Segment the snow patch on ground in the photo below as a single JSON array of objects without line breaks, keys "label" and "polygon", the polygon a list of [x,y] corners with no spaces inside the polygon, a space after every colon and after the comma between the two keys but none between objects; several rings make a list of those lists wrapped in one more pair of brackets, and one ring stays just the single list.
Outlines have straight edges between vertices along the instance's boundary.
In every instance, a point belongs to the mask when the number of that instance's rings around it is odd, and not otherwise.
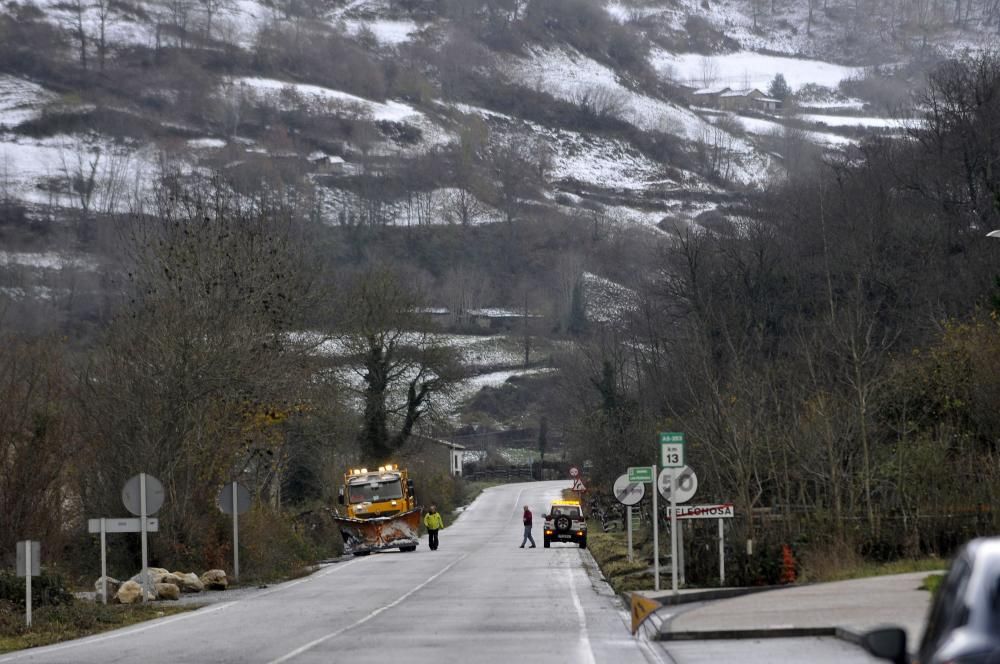
[{"label": "snow patch on ground", "polygon": [[23,122],[33,119],[39,115],[43,106],[56,99],[56,95],[41,86],[27,80],[12,76],[0,74],[0,126],[13,127]]},{"label": "snow patch on ground", "polygon": [[848,116],[815,114],[799,114],[798,119],[807,122],[825,125],[831,127],[857,127],[900,130],[917,124],[921,121],[896,118]]},{"label": "snow patch on ground", "polygon": [[284,109],[300,108],[305,104],[308,110],[315,113],[331,113],[369,119],[376,122],[381,121],[409,124],[421,130],[423,139],[419,146],[421,150],[450,143],[456,138],[453,133],[435,124],[422,112],[406,104],[390,100],[379,102],[367,99],[345,92],[311,84],[295,83],[263,77],[240,77],[229,80],[229,84],[235,87],[244,95],[253,98],[266,99]]},{"label": "snow patch on ground", "polygon": [[586,271],[583,275],[583,280],[586,297],[586,313],[587,319],[595,322],[613,324],[621,322],[628,314],[636,309],[638,298],[635,291],[601,276]]},{"label": "snow patch on ground", "polygon": [[[737,119],[747,133],[763,136],[782,136],[789,129],[784,125],[775,121],[749,117],[737,116]],[[813,131],[803,131],[802,133],[806,140],[819,145],[825,145],[835,147],[840,147],[857,144],[857,140],[835,134]]]},{"label": "snow patch on ground", "polygon": [[51,270],[60,270],[66,268],[72,268],[92,271],[98,269],[98,263],[91,258],[61,254],[57,252],[14,252],[0,251],[0,267],[8,267],[17,266]]},{"label": "snow patch on ground", "polygon": [[356,36],[365,29],[369,30],[380,44],[389,45],[397,45],[408,42],[411,34],[420,29],[414,21],[388,20],[369,20],[346,19],[344,22],[349,34]]},{"label": "snow patch on ground", "polygon": [[[95,188],[91,201],[93,209],[105,211],[123,211],[149,188],[159,169],[155,148],[149,145],[139,146],[124,146],[110,139],[93,135],[87,136],[59,135],[38,140],[0,133],[0,187],[15,198],[34,203],[79,207],[78,197],[69,189],[69,181],[79,173],[88,171],[96,160]],[[47,189],[39,186],[48,183]]]},{"label": "snow patch on ground", "polygon": [[227,142],[223,140],[214,138],[200,138],[196,139],[192,139],[187,141],[188,146],[193,149],[219,149],[226,146]]},{"label": "snow patch on ground", "polygon": [[720,131],[689,110],[668,102],[634,92],[619,83],[613,70],[583,55],[559,50],[536,49],[527,58],[509,58],[507,64],[508,74],[522,84],[548,93],[565,101],[580,103],[584,96],[598,91],[613,98],[617,116],[640,129],[657,131],[678,136],[689,141],[723,142],[726,150],[733,157],[723,177],[742,184],[759,183],[766,179],[770,166],[770,158],[757,152],[752,143],[731,135],[719,136]]},{"label": "snow patch on ground", "polygon": [[763,54],[747,51],[709,56],[693,53],[673,54],[658,49],[649,57],[653,66],[662,73],[671,73],[676,79],[698,87],[719,87],[726,86],[737,89],[756,88],[766,93],[770,83],[778,73],[782,74],[791,88],[795,90],[805,84],[812,83],[835,89],[841,81],[863,74],[863,68],[844,66],[816,60]]}]

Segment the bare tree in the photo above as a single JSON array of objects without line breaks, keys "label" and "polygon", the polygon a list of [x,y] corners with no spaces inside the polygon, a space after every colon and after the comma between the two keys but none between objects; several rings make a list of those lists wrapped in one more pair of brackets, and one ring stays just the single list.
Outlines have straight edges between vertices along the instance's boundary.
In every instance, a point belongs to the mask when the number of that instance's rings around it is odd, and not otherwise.
[{"label": "bare tree", "polygon": [[418,311],[418,299],[404,287],[397,276],[387,270],[376,268],[359,276],[344,297],[341,341],[346,349],[351,368],[363,381],[362,397],[364,410],[362,428],[357,437],[363,459],[371,463],[384,461],[404,444],[420,421],[432,417],[436,396],[447,389],[457,375],[453,352],[439,343],[429,329],[425,319]]}]

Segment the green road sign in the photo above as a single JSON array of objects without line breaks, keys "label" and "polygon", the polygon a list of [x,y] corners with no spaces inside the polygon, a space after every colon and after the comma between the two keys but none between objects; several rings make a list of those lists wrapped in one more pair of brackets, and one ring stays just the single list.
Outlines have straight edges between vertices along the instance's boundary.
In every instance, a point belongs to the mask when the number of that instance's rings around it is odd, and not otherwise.
[{"label": "green road sign", "polygon": [[665,468],[679,468],[685,465],[684,451],[685,441],[683,432],[661,432],[659,435],[659,442],[661,450],[661,454],[660,465]]},{"label": "green road sign", "polygon": [[634,482],[651,483],[653,480],[652,468],[648,466],[641,467],[628,467],[628,482]]}]

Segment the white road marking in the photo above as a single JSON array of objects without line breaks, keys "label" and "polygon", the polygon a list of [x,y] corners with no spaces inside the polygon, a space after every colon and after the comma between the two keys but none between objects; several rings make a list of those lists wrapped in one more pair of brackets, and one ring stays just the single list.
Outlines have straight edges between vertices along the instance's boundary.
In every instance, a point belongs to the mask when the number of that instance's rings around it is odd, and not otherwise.
[{"label": "white road marking", "polygon": [[525,489],[521,488],[518,493],[515,499],[512,511],[512,517],[513,517],[520,503],[521,496],[524,490]]},{"label": "white road marking", "polygon": [[576,610],[580,629],[580,646],[583,651],[583,661],[589,664],[596,664],[590,642],[585,613],[577,591],[573,576],[574,567],[567,567],[566,570],[574,606]]},{"label": "white road marking", "polygon": [[150,624],[117,630],[109,634],[99,635],[73,641],[68,643],[40,648],[32,648],[10,656],[0,657],[0,662],[8,662],[36,655],[43,655],[83,645],[87,645],[138,634],[161,626],[178,622],[196,616],[202,616],[229,608],[238,602],[234,601],[217,605],[209,608],[196,610],[177,616],[160,620]]},{"label": "white road marking", "polygon": [[337,630],[304,645],[277,659],[273,660],[268,664],[282,664],[315,647],[371,620],[385,611],[398,605],[417,592],[441,576],[454,566],[469,556],[470,552],[455,560],[433,575],[392,602],[377,609],[355,622],[347,626]]},{"label": "white road marking", "polygon": [[242,601],[249,601],[287,589],[315,579],[324,577],[359,561],[359,558],[344,563],[340,563],[328,570],[292,582],[286,583],[243,599],[219,604],[214,606],[197,609],[184,614],[152,622],[148,624],[119,629],[107,634],[91,636],[61,644],[29,649],[16,654],[0,657],[0,663],[13,661],[35,655],[42,655],[80,646],[89,645],[140,633],[196,616],[200,617],[226,609]]}]

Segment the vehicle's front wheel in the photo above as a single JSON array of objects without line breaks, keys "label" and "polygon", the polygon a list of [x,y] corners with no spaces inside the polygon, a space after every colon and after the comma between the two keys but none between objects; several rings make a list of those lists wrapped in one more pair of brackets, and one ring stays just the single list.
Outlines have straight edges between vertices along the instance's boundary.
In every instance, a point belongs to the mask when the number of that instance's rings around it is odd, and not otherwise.
[{"label": "vehicle's front wheel", "polygon": [[415,551],[416,547],[416,545],[408,545],[404,546],[400,546],[399,548],[401,552],[410,552]]},{"label": "vehicle's front wheel", "polygon": [[584,538],[579,541],[579,545],[581,549],[586,549],[587,547],[587,541],[585,536]]},{"label": "vehicle's front wheel", "polygon": [[546,548],[550,548],[550,540],[546,535],[543,540],[543,547]]},{"label": "vehicle's front wheel", "polygon": [[353,552],[354,557],[355,556],[366,556],[370,554],[372,552],[368,551],[357,551]]}]

